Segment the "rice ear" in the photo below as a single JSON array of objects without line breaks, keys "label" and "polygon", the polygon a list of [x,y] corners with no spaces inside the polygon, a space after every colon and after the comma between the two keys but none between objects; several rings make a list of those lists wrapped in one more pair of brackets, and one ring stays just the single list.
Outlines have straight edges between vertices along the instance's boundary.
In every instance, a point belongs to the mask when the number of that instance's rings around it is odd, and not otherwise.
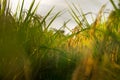
[{"label": "rice ear", "polygon": [[103,11],[104,12],[106,5],[107,4],[104,4],[99,11],[95,21],[93,24],[94,29],[97,25],[99,25],[100,24],[102,16]]}]

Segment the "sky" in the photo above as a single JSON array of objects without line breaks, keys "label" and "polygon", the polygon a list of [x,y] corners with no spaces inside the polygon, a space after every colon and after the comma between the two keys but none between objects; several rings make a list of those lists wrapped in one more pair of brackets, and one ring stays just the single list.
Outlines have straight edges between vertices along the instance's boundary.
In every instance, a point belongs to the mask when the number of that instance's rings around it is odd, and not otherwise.
[{"label": "sky", "polygon": [[[82,9],[84,13],[91,12],[92,12],[96,15],[99,11],[103,4],[104,4],[108,5],[106,7],[106,11],[112,9],[112,5],[110,4],[109,0],[36,0],[35,3],[35,5],[40,2],[37,12],[37,14],[40,14],[41,16],[45,16],[45,13],[46,15],[48,11],[54,6],[55,6],[55,8],[51,15],[53,15],[60,11],[62,11],[62,16],[58,17],[51,26],[54,28],[60,28],[63,24],[64,22],[70,19],[71,19],[70,13],[68,11],[69,9],[67,4],[66,1],[69,3],[73,3],[77,6]],[[18,1],[22,2],[21,1],[23,0],[11,0],[12,11],[14,12],[16,9]],[[72,29],[73,28],[78,24],[74,23],[76,22],[72,20],[67,24],[68,27]],[[25,0],[25,4],[24,8],[27,9],[29,8],[30,4],[32,1],[33,0]],[[89,22],[90,22],[91,24],[92,20],[91,16],[89,16],[87,17]]]}]

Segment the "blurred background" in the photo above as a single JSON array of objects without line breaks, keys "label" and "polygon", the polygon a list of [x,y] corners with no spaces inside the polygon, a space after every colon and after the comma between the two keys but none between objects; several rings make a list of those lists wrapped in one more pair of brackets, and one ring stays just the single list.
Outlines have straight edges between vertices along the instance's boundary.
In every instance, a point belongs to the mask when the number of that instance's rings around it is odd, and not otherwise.
[{"label": "blurred background", "polygon": [[[109,1],[110,0],[36,0],[35,3],[36,5],[39,1],[40,3],[38,10],[37,8],[37,13],[41,15],[41,16],[45,16],[45,15],[51,8],[55,6],[55,8],[53,12],[52,13],[53,15],[60,11],[62,11],[61,15],[62,13],[62,15],[55,20],[52,24],[51,26],[54,28],[60,28],[63,24],[66,21],[70,19],[72,19],[72,18],[68,11],[69,9],[68,5],[66,4],[69,3],[73,3],[77,6],[81,8],[85,14],[89,12],[90,12],[94,13],[92,15],[94,18],[96,17],[98,12],[102,5],[106,4],[106,11],[105,9],[106,13],[105,13],[107,16],[110,11],[111,9],[112,11],[112,6]],[[11,0],[11,4],[13,12],[15,12],[17,5],[17,4],[22,2],[22,0]],[[72,29],[77,25],[75,21],[73,20],[71,20],[67,25],[68,27]],[[28,10],[30,3],[33,1],[31,0],[25,0],[25,4],[24,9]],[[89,22],[90,23],[94,22],[93,21],[91,17],[91,15],[86,15],[88,16],[86,16]],[[117,3],[117,0],[116,1]],[[67,29],[66,30],[67,32]]]}]

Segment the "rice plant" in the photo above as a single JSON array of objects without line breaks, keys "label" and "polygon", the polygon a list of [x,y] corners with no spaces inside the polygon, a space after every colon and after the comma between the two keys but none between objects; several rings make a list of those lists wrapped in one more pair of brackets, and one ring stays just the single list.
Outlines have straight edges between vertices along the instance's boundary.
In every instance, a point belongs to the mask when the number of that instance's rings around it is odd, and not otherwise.
[{"label": "rice plant", "polygon": [[24,0],[23,1],[21,7],[20,12],[16,11],[16,12],[14,15],[10,10],[9,4],[8,0],[1,0],[0,3],[0,25],[1,23],[0,30],[0,76],[0,80],[46,80],[58,80],[69,79],[72,72],[72,68],[74,65],[74,61],[70,60],[73,58],[68,56],[67,51],[63,50],[64,49],[63,47],[65,43],[62,41],[65,37],[63,33],[63,36],[59,31],[55,32],[49,29],[50,26],[57,17],[61,15],[60,12],[59,12],[50,18],[52,19],[47,24],[46,22],[51,13],[54,9],[55,8],[50,9],[47,14],[43,17],[40,17],[42,16],[36,14],[35,12],[39,4],[33,9],[33,8],[35,1],[35,0],[32,2],[27,12],[23,10],[25,9],[23,8],[24,4]]},{"label": "rice plant", "polygon": [[[119,15],[120,10],[116,5],[113,0],[110,0],[114,8],[114,10],[110,13],[108,18],[104,21],[101,20],[102,16],[104,15],[105,5],[102,6],[96,17],[95,21],[91,24],[89,24],[86,15],[83,11],[73,4],[72,5],[68,5],[70,9],[69,11],[71,15],[78,25],[72,30],[69,29],[66,25],[69,21],[70,20],[66,21],[60,29],[51,29],[51,25],[56,19],[62,15],[60,11],[51,17],[51,15],[51,14],[54,9],[54,7],[49,10],[44,17],[38,14],[36,14],[36,11],[39,5],[39,2],[36,6],[34,5],[35,1],[35,0],[32,2],[28,10],[26,12],[24,9],[24,0],[20,6],[18,3],[18,7],[20,7],[20,10],[16,8],[16,13],[12,14],[9,0],[0,0],[0,80],[72,80],[119,80],[120,78],[119,76],[120,72],[120,54],[119,56],[120,48],[120,39],[119,35],[120,31],[119,26],[119,21],[120,17]],[[72,34],[65,35],[64,32],[64,28],[66,28],[70,30]],[[49,17],[50,17],[52,18],[50,20]],[[49,19],[49,22],[46,21]]]},{"label": "rice plant", "polygon": [[[119,33],[119,10],[114,3],[114,1],[110,0],[112,4],[115,9],[110,14],[107,20],[108,21],[101,21],[101,17],[102,17],[104,11],[105,5],[103,5],[103,6],[99,12],[98,15],[95,20],[91,25],[88,24],[83,12],[81,12],[81,9],[77,8],[73,3],[73,7],[70,6],[70,13],[73,18],[78,24],[78,26],[73,29],[73,37],[67,42],[71,45],[68,46],[78,47],[81,53],[79,53],[85,56],[85,58],[78,63],[77,64],[75,71],[73,72],[73,76],[72,80],[109,80],[119,80],[119,76],[118,78],[117,75],[119,71],[119,64],[117,63],[119,58],[119,37],[117,36]],[[86,25],[84,28],[84,23],[86,23]],[[81,17],[79,19],[79,16],[83,16]],[[84,21],[86,22],[81,22]],[[118,70],[117,72],[115,71]],[[77,12],[79,13],[76,13]],[[80,19],[81,18],[83,19]],[[82,25],[79,25],[80,24]]]}]

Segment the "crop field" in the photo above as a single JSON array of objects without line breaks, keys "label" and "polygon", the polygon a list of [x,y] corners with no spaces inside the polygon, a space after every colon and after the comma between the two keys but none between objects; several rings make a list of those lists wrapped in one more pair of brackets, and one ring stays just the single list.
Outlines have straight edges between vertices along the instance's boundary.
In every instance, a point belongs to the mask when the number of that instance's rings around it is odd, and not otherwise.
[{"label": "crop field", "polygon": [[[66,26],[69,21],[70,20],[66,21],[60,29],[55,29],[51,28],[51,24],[61,15],[61,12],[59,12],[54,15],[49,19],[49,23],[47,22],[49,17],[54,10],[54,8],[50,9],[43,18],[40,14],[36,14],[36,11],[39,5],[34,5],[35,1],[36,0],[33,0],[28,10],[26,12],[23,8],[24,4],[24,0],[23,1],[21,5],[17,6],[21,8],[17,8],[15,13],[11,12],[11,8],[9,4],[9,0],[0,0],[0,80],[120,80],[120,9],[114,2],[114,0],[109,0],[113,6],[114,9],[110,12],[108,17],[106,17],[103,20],[105,8],[106,5],[101,6],[95,20],[90,25],[87,20],[86,15],[82,10],[73,4],[69,4],[65,3],[69,6],[70,9],[69,12],[72,17],[78,25],[71,30],[68,25]],[[63,29],[67,29],[69,30],[69,34],[64,34],[65,30]]]}]

